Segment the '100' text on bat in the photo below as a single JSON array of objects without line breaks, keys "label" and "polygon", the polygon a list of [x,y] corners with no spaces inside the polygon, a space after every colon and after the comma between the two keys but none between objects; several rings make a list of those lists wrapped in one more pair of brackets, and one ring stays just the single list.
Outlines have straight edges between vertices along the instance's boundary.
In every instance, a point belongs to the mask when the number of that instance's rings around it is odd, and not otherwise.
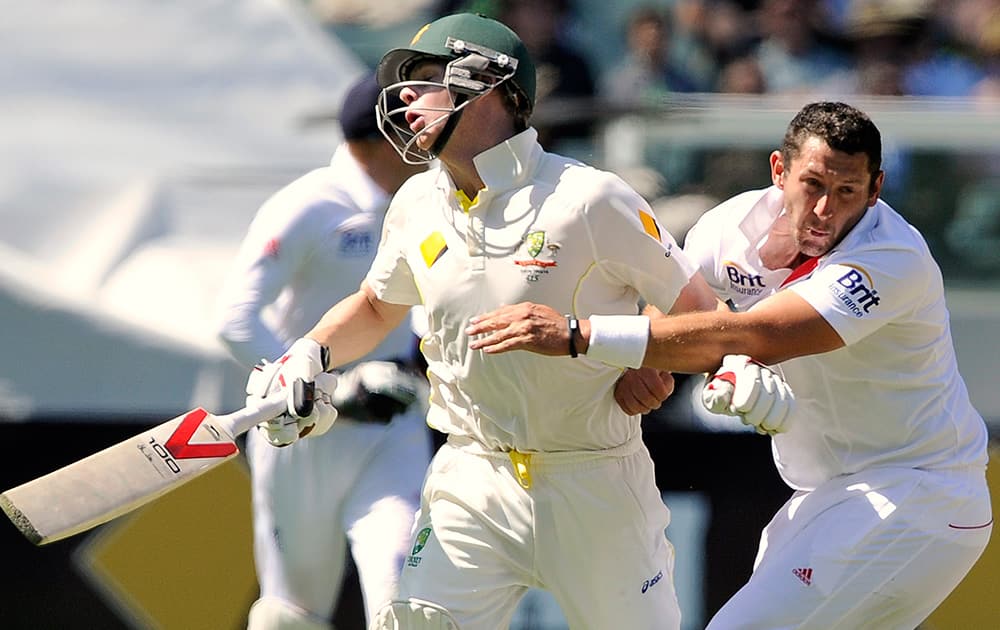
[{"label": "'100' text on bat", "polygon": [[27,538],[37,545],[44,545],[90,529],[133,510],[203,474],[237,455],[236,437],[259,423],[277,417],[285,410],[285,394],[276,394],[262,400],[259,407],[248,407],[227,415],[216,416],[198,408],[76,462],[0,494],[0,507]]}]

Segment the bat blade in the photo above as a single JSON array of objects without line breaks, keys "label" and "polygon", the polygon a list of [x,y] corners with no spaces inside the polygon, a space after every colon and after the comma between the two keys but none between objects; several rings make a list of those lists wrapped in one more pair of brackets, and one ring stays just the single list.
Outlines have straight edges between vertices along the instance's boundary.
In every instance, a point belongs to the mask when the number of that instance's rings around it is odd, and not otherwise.
[{"label": "bat blade", "polygon": [[285,405],[284,396],[267,398],[259,408],[246,408],[226,416],[216,416],[198,408],[62,468],[0,494],[0,506],[17,528],[35,545],[44,545],[90,529],[131,511],[207,472],[238,454],[236,437],[258,423],[280,415]]}]

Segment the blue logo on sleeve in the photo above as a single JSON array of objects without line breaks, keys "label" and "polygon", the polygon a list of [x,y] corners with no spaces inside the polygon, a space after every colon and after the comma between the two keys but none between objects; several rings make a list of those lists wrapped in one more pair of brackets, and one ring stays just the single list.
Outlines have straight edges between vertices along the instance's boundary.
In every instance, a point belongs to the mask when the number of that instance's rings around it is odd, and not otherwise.
[{"label": "blue logo on sleeve", "polygon": [[347,230],[340,233],[339,253],[345,257],[357,257],[368,256],[373,250],[376,245],[374,234],[370,231],[364,230]]},{"label": "blue logo on sleeve", "polygon": [[874,288],[873,282],[869,274],[863,268],[850,266],[848,271],[829,286],[830,289],[840,300],[856,317],[861,318],[881,302],[878,293]]}]

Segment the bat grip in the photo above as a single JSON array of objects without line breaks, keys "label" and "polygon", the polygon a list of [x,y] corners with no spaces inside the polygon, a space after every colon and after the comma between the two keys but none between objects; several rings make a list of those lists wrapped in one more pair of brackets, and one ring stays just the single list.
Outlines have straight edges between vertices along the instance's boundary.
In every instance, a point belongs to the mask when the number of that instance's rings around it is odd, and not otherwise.
[{"label": "bat grip", "polygon": [[244,433],[261,422],[269,421],[287,411],[287,395],[283,392],[278,392],[262,399],[259,405],[246,407],[233,413],[217,417],[217,421],[221,428],[234,438]]},{"label": "bat grip", "polygon": [[298,417],[305,417],[310,416],[313,412],[315,404],[315,383],[305,381],[299,377],[293,384],[293,402],[295,413]]}]

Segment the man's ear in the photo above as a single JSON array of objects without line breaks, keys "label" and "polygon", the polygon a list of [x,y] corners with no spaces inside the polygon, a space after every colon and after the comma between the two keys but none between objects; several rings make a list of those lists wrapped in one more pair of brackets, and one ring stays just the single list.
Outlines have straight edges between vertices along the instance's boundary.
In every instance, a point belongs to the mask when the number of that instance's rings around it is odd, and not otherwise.
[{"label": "man's ear", "polygon": [[770,163],[772,182],[774,185],[783,190],[783,185],[784,167],[782,155],[780,151],[776,150],[770,154]]},{"label": "man's ear", "polygon": [[880,192],[884,184],[885,172],[881,169],[873,181],[869,192],[868,207],[874,206],[880,196]]}]

